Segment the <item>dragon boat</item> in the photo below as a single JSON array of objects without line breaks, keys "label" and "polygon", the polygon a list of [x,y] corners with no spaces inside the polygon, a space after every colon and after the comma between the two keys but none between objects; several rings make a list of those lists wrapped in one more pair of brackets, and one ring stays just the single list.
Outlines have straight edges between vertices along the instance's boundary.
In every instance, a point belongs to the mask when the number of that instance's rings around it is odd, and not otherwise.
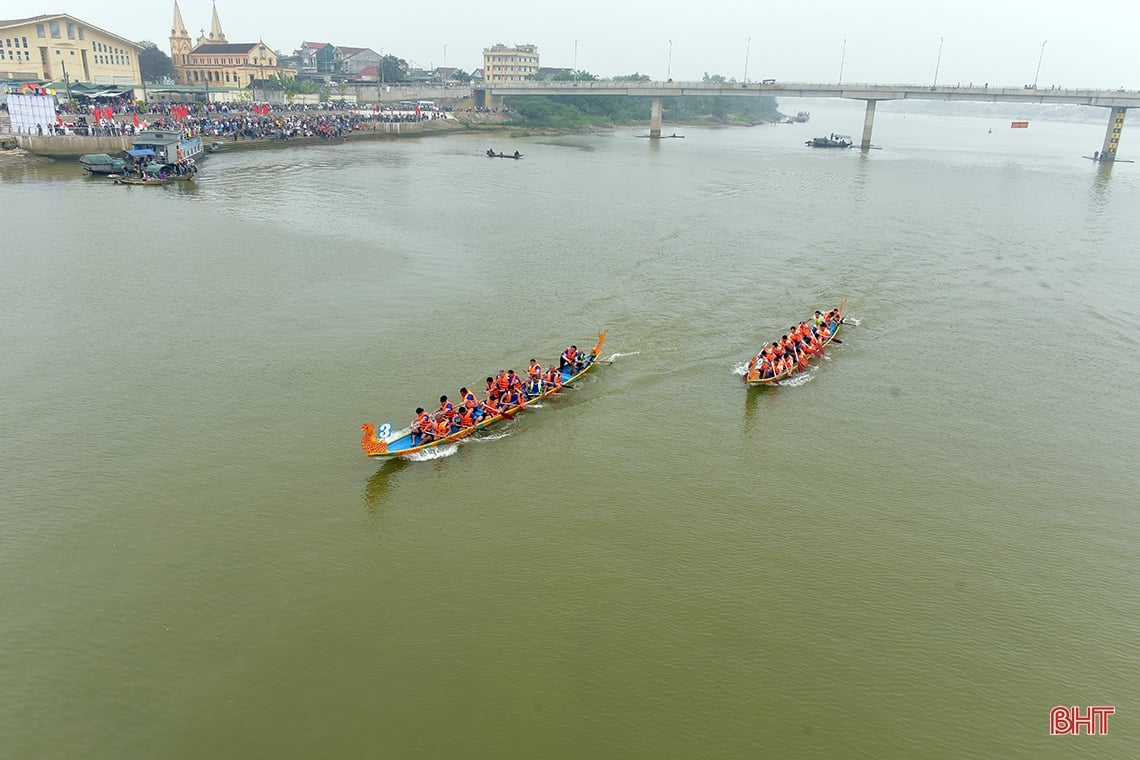
[{"label": "dragon boat", "polygon": [[[746,371],[742,379],[751,387],[774,385],[778,384],[780,380],[787,379],[801,370],[798,366],[794,366],[784,372],[774,376],[750,379]],[[838,306],[839,319],[828,323],[831,330],[829,337],[824,341],[815,355],[822,355],[823,349],[835,339],[842,324],[847,299],[843,299]]]},{"label": "dragon boat", "polygon": [[539,395],[528,397],[523,404],[506,409],[499,414],[483,418],[473,426],[462,428],[445,437],[425,443],[413,444],[413,432],[410,427],[394,431],[390,422],[378,427],[373,423],[361,423],[363,434],[361,446],[367,456],[374,459],[386,460],[404,457],[469,437],[478,431],[491,426],[504,419],[509,420],[524,410],[526,405],[555,394],[560,387],[571,386],[593,368],[598,361],[608,330],[598,332],[598,340],[577,368],[565,367],[561,368],[561,386],[545,387]]}]

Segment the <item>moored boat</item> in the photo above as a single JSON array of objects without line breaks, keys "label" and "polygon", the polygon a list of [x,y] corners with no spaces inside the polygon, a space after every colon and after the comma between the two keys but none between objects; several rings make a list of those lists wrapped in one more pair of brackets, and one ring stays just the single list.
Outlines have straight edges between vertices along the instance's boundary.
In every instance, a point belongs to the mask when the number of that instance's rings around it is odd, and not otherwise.
[{"label": "moored boat", "polygon": [[126,151],[133,158],[152,158],[156,162],[166,164],[175,164],[184,159],[196,159],[204,153],[202,139],[197,136],[186,137],[180,130],[143,130],[135,137],[133,149]]},{"label": "moored boat", "polygon": [[171,178],[147,176],[143,177],[133,176],[129,177],[123,176],[112,175],[115,184],[130,185],[143,185],[147,186],[156,185],[165,185]]},{"label": "moored boat", "polygon": [[[759,371],[755,369],[755,356],[742,378],[751,387],[777,384],[782,380],[788,378],[802,370],[806,364],[794,364],[786,370],[771,376],[761,377]],[[836,339],[836,335],[843,324],[843,318],[847,299],[843,299],[836,310],[837,314],[836,318],[828,322],[829,333],[826,339],[822,340],[821,344],[814,352],[810,354],[809,359],[822,355],[824,348]]]},{"label": "moored boat", "polygon": [[79,163],[88,173],[108,175],[122,172],[128,163],[124,159],[115,157],[104,153],[98,154],[85,154],[79,157]]},{"label": "moored boat", "polygon": [[850,137],[845,135],[832,134],[828,137],[818,137],[805,141],[806,146],[818,148],[852,148],[853,142]]},{"label": "moored boat", "polygon": [[393,432],[391,422],[378,427],[373,423],[361,423],[363,434],[361,445],[367,456],[374,459],[385,460],[408,456],[463,439],[504,419],[512,419],[529,404],[556,394],[559,388],[571,385],[581,378],[597,364],[608,330],[598,332],[597,342],[577,367],[566,366],[560,369],[561,381],[559,385],[544,387],[541,393],[527,397],[525,403],[504,409],[501,413],[485,417],[472,426],[461,428],[446,436],[424,443],[416,443],[416,433],[409,427]]}]

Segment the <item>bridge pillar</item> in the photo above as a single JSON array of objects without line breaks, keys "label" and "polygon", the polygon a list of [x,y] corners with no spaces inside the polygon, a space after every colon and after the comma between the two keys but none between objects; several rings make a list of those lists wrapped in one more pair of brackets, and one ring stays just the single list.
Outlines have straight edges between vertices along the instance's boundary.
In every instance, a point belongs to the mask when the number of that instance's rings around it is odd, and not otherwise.
[{"label": "bridge pillar", "polygon": [[651,104],[650,138],[661,138],[662,114],[662,97],[653,97]]},{"label": "bridge pillar", "polygon": [[1123,107],[1113,107],[1110,112],[1110,116],[1099,160],[1110,162],[1115,160],[1118,146],[1125,119],[1127,108]]},{"label": "bridge pillar", "polygon": [[868,100],[867,104],[862,137],[860,145],[862,151],[868,151],[871,146],[871,139],[877,100]]}]

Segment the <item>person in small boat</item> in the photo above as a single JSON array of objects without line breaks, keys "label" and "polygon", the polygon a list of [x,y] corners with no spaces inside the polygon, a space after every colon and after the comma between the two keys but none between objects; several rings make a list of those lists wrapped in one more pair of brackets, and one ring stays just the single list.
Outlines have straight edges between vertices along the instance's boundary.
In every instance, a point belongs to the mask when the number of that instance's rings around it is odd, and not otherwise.
[{"label": "person in small boat", "polygon": [[576,374],[578,370],[578,361],[579,357],[578,350],[576,345],[571,345],[561,353],[559,369],[570,367],[573,374]]},{"label": "person in small boat", "polygon": [[494,150],[493,148],[487,150],[486,155],[489,157],[493,157],[496,155]]},{"label": "person in small boat", "polygon": [[521,155],[519,151],[517,149],[513,154],[516,159],[520,157]]},{"label": "person in small boat", "polygon": [[454,432],[464,429],[474,427],[475,421],[473,411],[471,408],[462,405],[456,414]]},{"label": "person in small boat", "polygon": [[494,389],[482,403],[483,410],[486,416],[491,417],[500,415],[502,411],[502,407],[499,400],[499,392]]},{"label": "person in small boat", "polygon": [[433,440],[440,440],[445,438],[450,435],[452,426],[448,419],[441,415],[433,422]]},{"label": "person in small boat", "polygon": [[498,390],[500,394],[510,389],[510,381],[506,371],[500,370],[496,377],[496,390]]},{"label": "person in small boat", "polygon": [[524,393],[527,398],[535,398],[542,395],[543,389],[541,374],[529,376],[524,388]]},{"label": "person in small boat", "polygon": [[422,407],[417,407],[415,411],[416,416],[411,422],[409,426],[411,431],[411,443],[413,447],[423,441],[423,432],[431,423],[430,417]]},{"label": "person in small boat", "polygon": [[436,413],[436,417],[441,417],[450,424],[456,413],[454,406],[445,394],[440,397],[440,406]]},{"label": "person in small boat", "polygon": [[521,390],[523,386],[521,378],[517,375],[513,369],[507,371],[508,389],[513,390]]},{"label": "person in small boat", "polygon": [[490,395],[492,391],[496,390],[496,383],[494,377],[489,376],[486,378],[485,393],[486,395]]},{"label": "person in small boat", "polygon": [[551,365],[547,370],[544,377],[544,383],[547,388],[552,388],[556,391],[560,389],[562,384],[562,370]]},{"label": "person in small boat", "polygon": [[517,407],[525,406],[526,401],[525,397],[520,388],[512,387],[500,400],[504,409],[508,410]]},{"label": "person in small boat", "polygon": [[[538,395],[541,391],[543,375],[543,369],[536,359],[531,358],[528,368],[528,395]],[[539,390],[534,393],[531,392],[530,387],[535,385]]]}]

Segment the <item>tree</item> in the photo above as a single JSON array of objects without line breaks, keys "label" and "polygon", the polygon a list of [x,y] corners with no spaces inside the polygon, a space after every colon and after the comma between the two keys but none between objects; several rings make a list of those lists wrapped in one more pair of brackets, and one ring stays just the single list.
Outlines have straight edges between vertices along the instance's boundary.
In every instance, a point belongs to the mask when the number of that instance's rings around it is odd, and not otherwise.
[{"label": "tree", "polygon": [[471,81],[472,75],[461,69],[457,69],[451,74],[450,79],[466,83]]},{"label": "tree", "polygon": [[553,74],[550,81],[596,81],[600,78],[593,74],[583,70],[569,70],[563,69]]},{"label": "tree", "polygon": [[645,82],[652,81],[650,75],[644,75],[636,72],[632,74],[615,76],[611,79],[616,82],[624,81],[635,82]]},{"label": "tree", "polygon": [[726,82],[726,78],[722,75],[716,74],[710,76],[707,72],[705,72],[702,81],[708,83],[717,83],[722,84]]},{"label": "tree", "polygon": [[174,70],[173,63],[169,55],[160,50],[154,42],[141,41],[142,50],[138,53],[140,73],[143,82],[158,84],[174,77]]},{"label": "tree", "polygon": [[380,64],[380,81],[385,82],[398,82],[405,81],[407,77],[408,64],[406,60],[389,54],[382,57]]}]

